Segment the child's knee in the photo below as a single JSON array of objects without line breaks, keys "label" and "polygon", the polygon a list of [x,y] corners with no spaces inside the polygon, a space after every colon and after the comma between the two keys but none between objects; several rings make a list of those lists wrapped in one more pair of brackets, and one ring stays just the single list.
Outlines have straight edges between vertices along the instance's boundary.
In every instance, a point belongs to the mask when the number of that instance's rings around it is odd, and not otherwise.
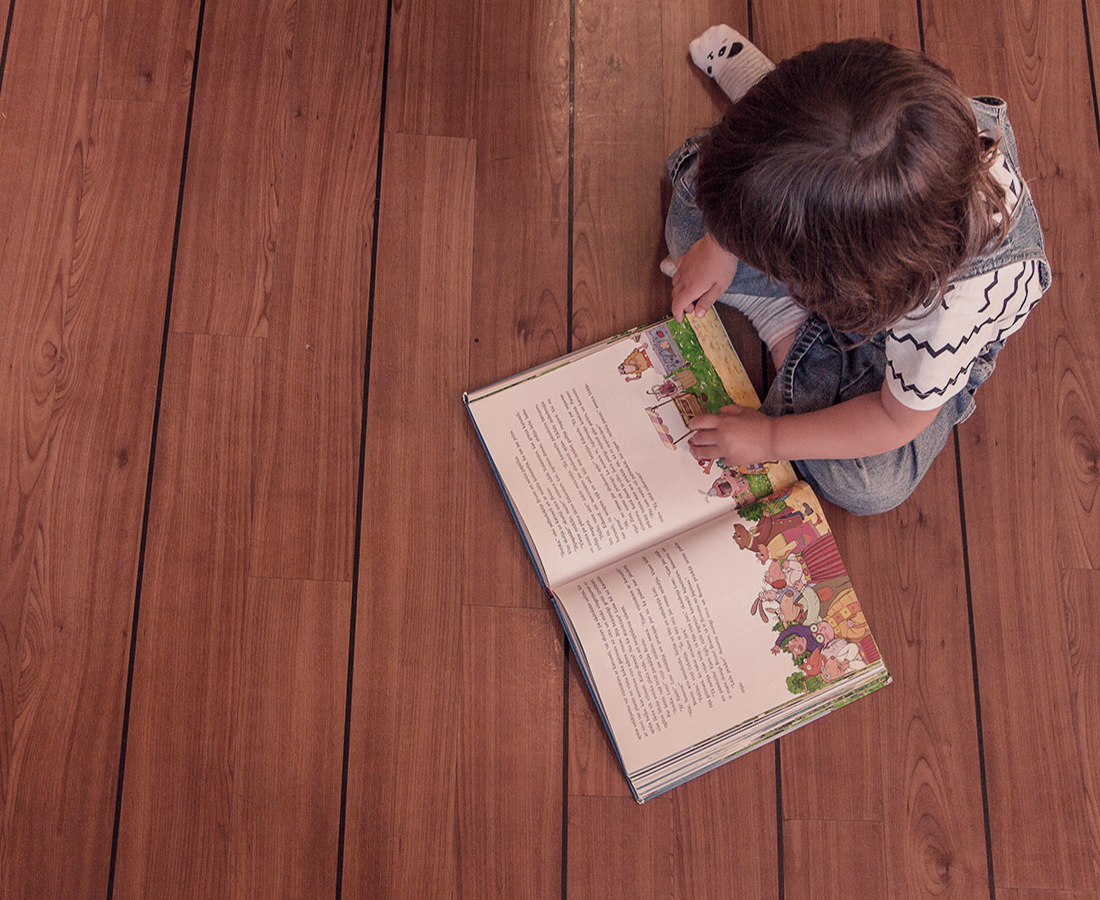
[{"label": "child's knee", "polygon": [[799,471],[820,497],[856,515],[877,515],[894,509],[908,499],[925,473],[916,471],[907,459],[903,449],[889,454],[862,459],[832,460],[807,460],[796,463]]},{"label": "child's knee", "polygon": [[673,260],[678,260],[705,234],[705,227],[700,211],[680,197],[674,192],[670,203],[665,225],[665,238],[669,253]]}]

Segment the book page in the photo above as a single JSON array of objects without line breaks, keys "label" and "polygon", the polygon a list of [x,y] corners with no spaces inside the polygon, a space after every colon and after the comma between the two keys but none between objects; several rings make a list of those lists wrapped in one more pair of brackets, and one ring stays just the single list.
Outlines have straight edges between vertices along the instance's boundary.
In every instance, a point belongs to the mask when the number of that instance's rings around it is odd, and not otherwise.
[{"label": "book page", "polygon": [[629,774],[835,683],[879,660],[879,654],[819,506],[808,487],[800,483],[749,511],[750,519],[733,513],[652,547],[555,591],[566,625],[581,648],[583,665]]},{"label": "book page", "polygon": [[569,581],[607,561],[669,537],[691,525],[726,512],[736,504],[751,501],[794,480],[788,464],[725,469],[720,461],[696,461],[687,445],[688,423],[693,416],[733,402],[759,405],[716,317],[712,322],[665,322],[637,331],[527,377],[468,397],[469,410],[548,585]]}]

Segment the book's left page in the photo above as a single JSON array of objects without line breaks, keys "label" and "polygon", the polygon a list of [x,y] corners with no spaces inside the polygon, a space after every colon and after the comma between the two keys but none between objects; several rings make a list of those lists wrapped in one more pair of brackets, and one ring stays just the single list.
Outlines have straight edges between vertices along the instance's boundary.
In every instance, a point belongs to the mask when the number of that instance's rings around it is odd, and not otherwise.
[{"label": "book's left page", "polygon": [[760,403],[713,310],[706,317],[664,321],[634,331],[467,396],[468,408],[545,584],[561,584],[792,483],[795,475],[787,463],[725,468],[720,461],[696,461],[687,445],[691,417],[733,403],[756,407]]}]

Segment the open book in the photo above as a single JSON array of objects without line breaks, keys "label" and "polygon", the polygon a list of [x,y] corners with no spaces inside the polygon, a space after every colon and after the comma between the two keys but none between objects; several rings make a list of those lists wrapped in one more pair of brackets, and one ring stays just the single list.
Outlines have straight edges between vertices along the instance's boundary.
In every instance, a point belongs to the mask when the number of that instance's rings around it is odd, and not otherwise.
[{"label": "open book", "polygon": [[552,598],[630,784],[640,803],[888,683],[889,677],[816,496],[786,462],[724,468],[722,461],[697,461],[686,444],[692,416],[731,403],[758,407],[759,401],[713,309],[703,318],[668,319],[587,348],[465,396],[465,401],[543,583]]}]

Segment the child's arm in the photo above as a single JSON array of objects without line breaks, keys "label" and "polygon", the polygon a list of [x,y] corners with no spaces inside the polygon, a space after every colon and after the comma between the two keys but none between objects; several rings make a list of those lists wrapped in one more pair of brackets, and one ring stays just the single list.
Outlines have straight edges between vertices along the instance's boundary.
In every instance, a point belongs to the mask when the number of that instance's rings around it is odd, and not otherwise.
[{"label": "child's arm", "polygon": [[707,232],[676,263],[677,268],[672,280],[672,299],[671,310],[677,321],[682,321],[685,314],[694,310],[695,316],[703,316],[731,284],[738,268],[738,258],[721,247]]},{"label": "child's arm", "polygon": [[772,417],[746,407],[726,406],[720,413],[697,416],[688,425],[696,432],[689,440],[693,453],[700,458],[723,458],[728,465],[746,464],[763,460],[846,459],[870,456],[890,451],[909,443],[935,418],[939,410],[913,410],[900,404],[884,382],[880,391],[860,396],[828,408],[809,413]]}]

